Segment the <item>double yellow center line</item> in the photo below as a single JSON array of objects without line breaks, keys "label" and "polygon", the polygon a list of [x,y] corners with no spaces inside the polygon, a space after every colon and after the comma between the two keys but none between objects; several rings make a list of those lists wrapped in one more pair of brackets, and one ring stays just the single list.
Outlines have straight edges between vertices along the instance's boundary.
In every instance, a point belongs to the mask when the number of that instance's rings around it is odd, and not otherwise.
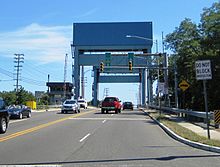
[{"label": "double yellow center line", "polygon": [[8,135],[9,136],[0,137],[0,142],[6,141],[7,140],[12,139],[16,137],[24,135],[38,130],[52,125],[62,122],[71,118],[74,118],[79,117],[86,114],[93,112],[94,111],[88,111],[90,112],[80,113],[73,116],[66,117],[58,120],[47,123],[31,128],[21,131]]}]

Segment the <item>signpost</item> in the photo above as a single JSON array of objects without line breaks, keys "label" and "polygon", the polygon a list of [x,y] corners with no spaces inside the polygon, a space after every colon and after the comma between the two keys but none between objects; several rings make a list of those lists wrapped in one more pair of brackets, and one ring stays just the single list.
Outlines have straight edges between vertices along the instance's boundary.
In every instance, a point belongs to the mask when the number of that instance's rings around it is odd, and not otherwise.
[{"label": "signpost", "polygon": [[196,79],[199,80],[205,80],[212,79],[211,64],[210,60],[200,60],[202,61],[197,61],[195,62],[196,74]]},{"label": "signpost", "polygon": [[200,60],[195,62],[196,75],[196,79],[199,80],[203,80],[204,97],[205,105],[206,116],[207,124],[207,131],[208,139],[210,139],[209,123],[208,110],[207,94],[206,87],[206,80],[208,80],[212,79],[211,64],[210,60]]},{"label": "signpost", "polygon": [[220,124],[220,110],[214,110],[214,120],[216,124]]}]

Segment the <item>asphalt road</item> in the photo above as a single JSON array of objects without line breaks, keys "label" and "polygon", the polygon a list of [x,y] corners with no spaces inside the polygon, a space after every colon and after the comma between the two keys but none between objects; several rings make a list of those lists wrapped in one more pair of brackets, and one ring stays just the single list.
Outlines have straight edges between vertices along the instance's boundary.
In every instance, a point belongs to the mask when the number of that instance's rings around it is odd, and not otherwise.
[{"label": "asphalt road", "polygon": [[178,142],[169,137],[166,133],[146,115],[140,111],[124,111],[120,114],[100,114],[100,110],[96,109],[87,109],[78,114],[60,114],[60,112],[54,111],[38,113],[33,113],[31,119],[15,120],[11,120],[10,126],[6,134],[0,134],[0,165],[23,165],[70,166],[104,166],[140,167],[144,166],[149,167],[157,166],[168,167],[208,167],[219,167],[220,163],[220,154],[205,151],[193,148]]}]

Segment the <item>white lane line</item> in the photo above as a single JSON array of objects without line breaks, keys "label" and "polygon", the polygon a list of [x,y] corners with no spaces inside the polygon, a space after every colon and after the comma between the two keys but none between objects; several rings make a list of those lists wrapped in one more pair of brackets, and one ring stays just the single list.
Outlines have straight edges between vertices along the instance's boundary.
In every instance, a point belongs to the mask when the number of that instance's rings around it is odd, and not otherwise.
[{"label": "white lane line", "polygon": [[111,114],[112,117],[114,114]]},{"label": "white lane line", "polygon": [[71,120],[87,120],[96,121],[103,120],[103,119],[107,121],[107,120],[118,121],[145,121],[148,119],[146,118],[119,118],[111,117],[113,118],[108,117],[110,118],[104,117],[106,118],[68,118]]},{"label": "white lane line", "polygon": [[106,119],[102,121],[103,125],[106,121]]},{"label": "white lane line", "polygon": [[79,142],[83,142],[84,140],[90,136],[90,133],[89,133],[80,140],[79,141]]},{"label": "white lane line", "polygon": [[18,120],[10,120],[9,123],[10,124],[18,122],[21,122],[26,120],[28,119],[22,119]]}]

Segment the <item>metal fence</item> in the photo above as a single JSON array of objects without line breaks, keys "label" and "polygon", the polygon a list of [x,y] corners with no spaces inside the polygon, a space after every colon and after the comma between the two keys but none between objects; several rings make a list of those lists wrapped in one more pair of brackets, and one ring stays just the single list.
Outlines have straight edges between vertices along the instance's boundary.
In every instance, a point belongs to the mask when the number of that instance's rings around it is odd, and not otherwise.
[{"label": "metal fence", "polygon": [[[175,108],[163,107],[151,105],[148,105],[149,108],[160,110],[172,113],[180,114],[181,113],[185,113],[183,114],[194,116],[200,118],[206,119],[206,112],[198,111],[194,111],[189,109],[189,110]],[[214,118],[214,112],[210,112],[208,113],[209,119],[213,120]]]}]

